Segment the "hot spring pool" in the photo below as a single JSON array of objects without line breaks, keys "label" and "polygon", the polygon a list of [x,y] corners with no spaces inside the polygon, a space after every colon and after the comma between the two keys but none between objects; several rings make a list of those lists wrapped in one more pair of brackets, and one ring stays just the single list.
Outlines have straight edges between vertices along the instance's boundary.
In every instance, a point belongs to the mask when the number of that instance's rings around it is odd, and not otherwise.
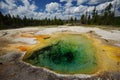
[{"label": "hot spring pool", "polygon": [[86,37],[86,36],[75,34],[60,34],[62,35],[57,35],[57,37],[51,37],[50,39],[46,39],[46,41],[44,43],[36,45],[33,49],[26,53],[31,55],[28,56],[30,57],[25,58],[24,61],[29,63],[35,66],[44,67],[52,71],[63,74],[90,74],[95,73],[98,69],[98,64],[96,48],[93,44],[93,41]]}]

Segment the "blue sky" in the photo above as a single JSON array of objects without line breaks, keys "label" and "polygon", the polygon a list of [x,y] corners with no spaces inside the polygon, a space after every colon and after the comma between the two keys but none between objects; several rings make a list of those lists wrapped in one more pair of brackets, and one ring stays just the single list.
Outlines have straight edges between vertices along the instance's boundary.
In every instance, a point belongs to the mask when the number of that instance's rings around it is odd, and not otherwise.
[{"label": "blue sky", "polygon": [[48,4],[52,2],[58,2],[59,3],[61,1],[57,0],[35,0],[35,4],[41,9],[44,10],[47,3]]},{"label": "blue sky", "polygon": [[[10,13],[10,14],[15,16],[18,15],[21,17],[26,16],[29,18],[32,17],[36,19],[42,19],[46,18],[46,17],[51,19],[55,17],[56,16],[57,18],[66,19],[68,18],[68,16],[75,18],[76,17],[79,19],[81,15],[85,13],[87,10],[90,13],[92,13],[93,10],[96,5],[98,12],[99,10],[99,15],[103,9],[104,10],[105,7],[110,3],[112,3],[114,7],[116,3],[116,1],[117,1],[116,12],[115,16],[120,16],[120,0],[5,0],[0,0],[0,11],[4,14]],[[68,14],[69,12],[69,16]]]}]

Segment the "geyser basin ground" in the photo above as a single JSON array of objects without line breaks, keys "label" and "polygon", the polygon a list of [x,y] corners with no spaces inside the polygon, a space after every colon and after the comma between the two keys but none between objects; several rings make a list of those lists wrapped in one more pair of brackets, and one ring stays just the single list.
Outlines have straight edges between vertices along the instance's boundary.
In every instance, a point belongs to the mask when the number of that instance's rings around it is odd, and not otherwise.
[{"label": "geyser basin ground", "polygon": [[[114,27],[112,30],[102,30],[98,28],[89,27],[89,28],[78,26],[79,27],[74,26],[68,27],[70,26],[64,27],[64,26],[61,28],[46,28],[42,29],[37,27],[31,28],[26,28],[16,29],[6,30],[0,31],[0,40],[1,44],[0,49],[0,79],[5,80],[49,80],[57,80],[55,79],[68,80],[81,79],[86,80],[86,79],[90,80],[107,79],[119,80],[120,78],[120,47],[119,42],[120,44],[120,38],[119,33],[120,35],[120,29],[116,29],[115,31]],[[64,34],[56,34],[56,32],[64,32],[68,33],[65,31],[69,31],[70,35],[72,30],[74,33],[79,35],[81,34],[89,39],[93,41],[93,43],[92,43],[96,49],[97,65],[98,65],[97,69],[93,72],[84,74],[83,73],[69,74],[62,74],[54,73],[57,71],[54,71],[48,68],[36,66],[25,62],[20,60],[24,57],[24,60],[28,59],[32,54],[34,50],[35,51],[40,50],[48,46],[49,45],[57,43],[60,40],[56,41],[62,36],[64,36]],[[8,34],[4,35],[5,31]],[[44,36],[42,35],[47,35],[50,37]],[[92,31],[94,33],[89,33]],[[114,42],[112,41],[110,40],[114,40]],[[97,34],[98,36],[95,35]]]},{"label": "geyser basin ground", "polygon": [[55,38],[55,37],[48,40],[48,44],[44,44],[48,46],[46,46],[41,48],[41,44],[40,44],[36,46],[38,49],[31,52],[32,55],[26,59],[24,60],[27,62],[32,64],[36,66],[45,67],[53,71],[64,74],[76,74],[80,73],[84,74],[89,73],[95,73],[98,68],[98,62],[96,54],[97,54],[95,46],[93,45],[93,41],[84,36],[75,34],[65,34],[63,35],[58,35],[58,38]]}]

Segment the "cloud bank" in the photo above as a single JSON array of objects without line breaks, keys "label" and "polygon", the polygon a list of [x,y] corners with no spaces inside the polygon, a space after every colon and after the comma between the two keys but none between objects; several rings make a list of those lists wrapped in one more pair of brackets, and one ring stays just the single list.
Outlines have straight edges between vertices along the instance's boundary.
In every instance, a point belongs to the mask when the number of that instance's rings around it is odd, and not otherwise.
[{"label": "cloud bank", "polygon": [[[10,13],[10,14],[15,16],[18,15],[21,17],[24,17],[25,16],[29,18],[34,17],[32,18],[38,19],[42,19],[46,18],[46,17],[51,19],[55,17],[56,16],[58,18],[64,19],[68,19],[68,16],[73,17],[77,17],[79,19],[81,15],[85,13],[87,10],[90,14],[92,12],[95,6],[96,6],[97,10],[101,11],[110,3],[112,3],[114,7],[116,3],[116,0],[61,0],[58,2],[51,2],[45,5],[45,10],[41,11],[37,11],[37,8],[38,10],[39,6],[35,5],[35,1],[33,0],[6,0],[2,1],[2,0],[0,2],[0,10],[4,12],[4,14]],[[120,0],[117,0],[116,11],[115,15],[118,16],[120,16]],[[63,1],[66,4],[62,5]],[[76,4],[72,3],[75,2],[76,2]],[[20,3],[22,4],[17,4]]]}]

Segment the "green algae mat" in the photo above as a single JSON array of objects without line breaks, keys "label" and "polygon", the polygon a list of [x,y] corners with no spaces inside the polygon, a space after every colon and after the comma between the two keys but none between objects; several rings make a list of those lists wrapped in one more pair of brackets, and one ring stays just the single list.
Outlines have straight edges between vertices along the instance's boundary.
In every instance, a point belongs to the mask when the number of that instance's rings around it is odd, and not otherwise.
[{"label": "green algae mat", "polygon": [[[106,66],[106,63],[108,62],[103,63],[102,58],[102,56],[107,56],[101,54],[105,53],[102,49],[106,46],[99,47],[97,47],[102,45],[98,44],[97,45],[96,47],[96,42],[91,38],[90,38],[87,36],[79,34],[66,34],[62,33],[50,37],[50,38],[40,41],[40,43],[36,45],[32,48],[29,50],[28,50],[23,59],[26,62],[31,64],[35,66],[42,67],[46,68],[52,71],[62,74],[91,74],[95,73],[101,69],[106,68],[106,67],[103,67],[103,65]],[[105,61],[107,61],[106,58]],[[107,48],[106,49],[107,51]],[[102,65],[102,68],[101,66]]]},{"label": "green algae mat", "polygon": [[84,36],[77,35],[71,34],[72,35],[67,34],[63,34],[65,35],[58,37],[60,38],[55,38],[47,41],[50,43],[45,47],[38,49],[32,52],[32,54],[29,58],[25,59],[25,61],[32,64],[36,66],[45,67],[56,72],[63,73],[61,74],[66,74],[83,73],[90,73],[96,71],[98,64],[97,64],[95,47],[92,44],[92,40],[90,40]]}]

